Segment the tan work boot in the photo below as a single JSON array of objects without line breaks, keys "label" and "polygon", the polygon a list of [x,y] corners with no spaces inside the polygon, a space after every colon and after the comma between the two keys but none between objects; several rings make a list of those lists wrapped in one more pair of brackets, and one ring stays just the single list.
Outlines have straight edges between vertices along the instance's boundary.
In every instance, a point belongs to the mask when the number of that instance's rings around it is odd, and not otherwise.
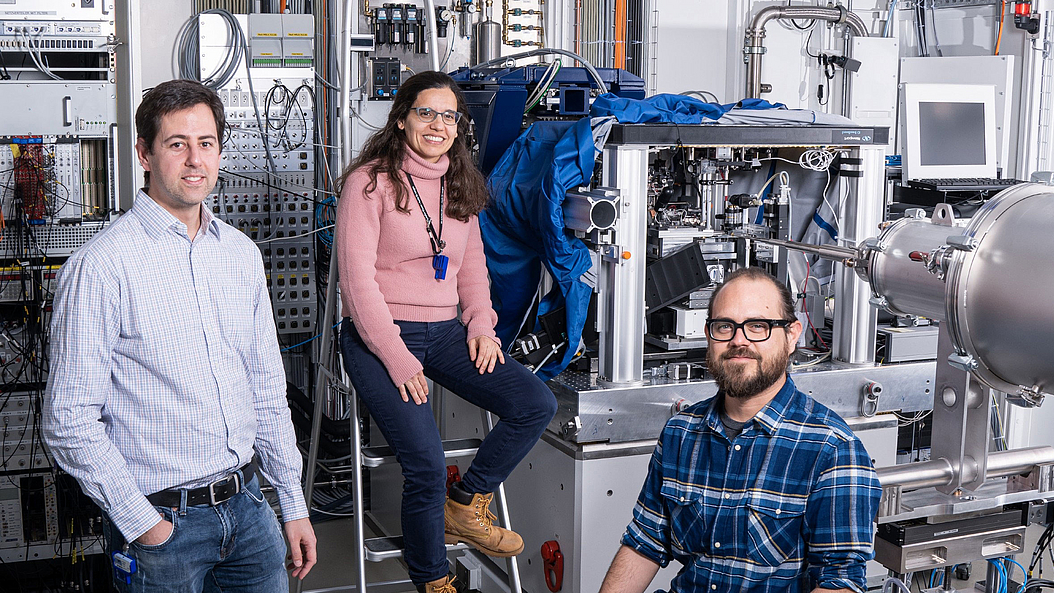
[{"label": "tan work boot", "polygon": [[489,505],[493,497],[493,493],[486,494],[474,493],[470,504],[461,504],[448,496],[444,507],[445,543],[450,544],[464,542],[490,556],[505,557],[515,556],[522,552],[524,547],[522,539],[517,533],[492,524],[495,517],[489,510]]},{"label": "tan work boot", "polygon": [[423,593],[456,593],[456,589],[453,584],[454,578],[448,576],[425,584],[423,588]]}]

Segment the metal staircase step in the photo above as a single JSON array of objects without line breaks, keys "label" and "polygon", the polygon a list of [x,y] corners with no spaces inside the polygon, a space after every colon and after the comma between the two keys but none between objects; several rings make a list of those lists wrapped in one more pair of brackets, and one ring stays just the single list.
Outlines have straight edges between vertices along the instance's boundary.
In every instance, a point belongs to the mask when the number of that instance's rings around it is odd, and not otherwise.
[{"label": "metal staircase step", "polygon": [[[482,441],[478,439],[457,439],[443,441],[444,452],[447,459],[474,455]],[[389,446],[362,447],[363,466],[372,468],[396,461],[393,450]]]},{"label": "metal staircase step", "polygon": [[[373,562],[377,562],[388,559],[402,557],[403,553],[403,540],[402,536],[396,536],[394,537],[382,537],[366,539],[364,543],[366,554],[366,560]],[[469,545],[460,543],[446,545],[446,552],[465,550],[469,549]]]}]

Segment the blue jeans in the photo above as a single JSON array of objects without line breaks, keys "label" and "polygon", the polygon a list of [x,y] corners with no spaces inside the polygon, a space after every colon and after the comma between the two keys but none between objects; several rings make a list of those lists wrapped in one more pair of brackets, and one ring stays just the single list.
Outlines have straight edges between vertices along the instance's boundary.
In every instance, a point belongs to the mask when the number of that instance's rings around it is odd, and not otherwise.
[{"label": "blue jeans", "polygon": [[[504,364],[496,364],[493,373],[480,374],[469,357],[466,328],[455,319],[441,322],[413,322],[397,321],[403,342],[422,363],[425,375],[454,394],[495,414],[500,420],[484,440],[461,482],[465,490],[474,493],[494,492],[534,445],[556,412],[556,400],[544,382],[508,356]],[[349,319],[345,319],[341,327],[340,340],[345,367],[355,388],[400,463],[404,480],[401,510],[405,560],[411,580],[417,585],[448,576],[448,566],[445,552],[443,509],[446,497],[446,461],[430,402],[422,405],[403,401],[383,364],[368,348]]]},{"label": "blue jeans", "polygon": [[[289,593],[289,583],[284,564],[286,548],[282,529],[272,509],[260,492],[259,479],[254,476],[240,493],[215,507],[195,506],[181,508],[155,507],[173,526],[172,534],[165,542],[152,546],[130,543],[126,554],[135,559],[138,567],[129,584],[115,577],[117,588],[121,593],[197,593],[214,591],[252,593]],[[109,553],[123,549],[126,542],[120,532],[109,520],[104,520],[104,531]]]}]

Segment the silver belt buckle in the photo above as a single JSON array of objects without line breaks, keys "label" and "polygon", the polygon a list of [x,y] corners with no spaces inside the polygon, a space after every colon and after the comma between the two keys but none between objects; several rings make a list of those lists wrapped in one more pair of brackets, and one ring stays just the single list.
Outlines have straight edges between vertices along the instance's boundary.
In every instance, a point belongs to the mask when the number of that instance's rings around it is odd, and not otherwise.
[{"label": "silver belt buckle", "polygon": [[235,482],[236,486],[234,494],[236,494],[242,490],[242,481],[240,473],[236,470],[235,472],[225,478],[219,479],[213,482],[208,485],[209,499],[210,506],[215,506],[231,498],[233,494],[222,501],[218,501],[216,494],[215,487],[223,483],[228,483],[232,478]]}]

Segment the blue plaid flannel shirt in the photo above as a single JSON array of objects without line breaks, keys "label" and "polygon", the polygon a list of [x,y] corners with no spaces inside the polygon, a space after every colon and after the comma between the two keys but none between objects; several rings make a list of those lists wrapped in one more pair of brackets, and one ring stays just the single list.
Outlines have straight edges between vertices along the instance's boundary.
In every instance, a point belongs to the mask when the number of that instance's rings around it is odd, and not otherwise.
[{"label": "blue plaid flannel shirt", "polygon": [[785,385],[732,442],[727,438],[720,420],[720,396],[695,404],[669,421],[662,432],[643,487],[622,543],[663,566],[675,559],[686,566],[671,582],[670,592],[737,591],[763,593],[847,588],[862,592],[866,589],[865,562],[873,557],[874,520],[882,491],[867,452],[840,416],[796,389],[789,376]]}]

